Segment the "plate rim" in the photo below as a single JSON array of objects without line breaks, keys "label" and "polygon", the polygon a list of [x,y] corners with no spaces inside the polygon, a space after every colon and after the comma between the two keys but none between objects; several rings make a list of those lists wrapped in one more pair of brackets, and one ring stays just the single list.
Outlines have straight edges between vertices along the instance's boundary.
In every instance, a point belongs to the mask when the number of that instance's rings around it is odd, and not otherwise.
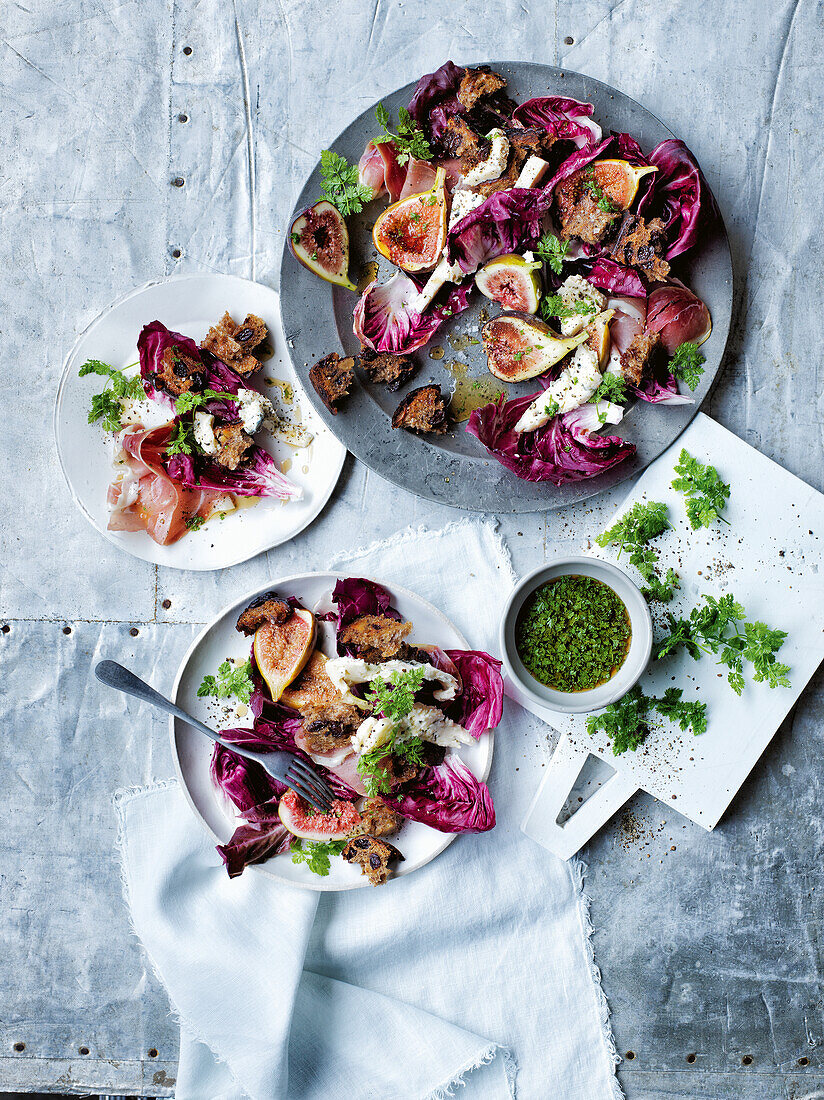
[{"label": "plate rim", "polygon": [[[690,410],[686,420],[653,456],[638,464],[633,456],[627,463],[620,463],[597,476],[568,484],[579,485],[598,483],[588,494],[570,500],[551,495],[552,486],[547,483],[547,496],[526,502],[520,509],[503,508],[506,514],[523,515],[574,507],[638,477],[670,446],[680,437],[712,395],[724,367],[732,335],[738,280],[728,230],[715,195],[707,183],[717,209],[717,228],[713,237],[723,248],[729,268],[729,293],[726,302],[728,313],[727,326],[714,375],[700,400],[681,408]],[[412,486],[395,474],[396,466],[378,466],[374,458],[366,458],[352,449],[352,455],[374,473],[417,497],[469,513],[501,512],[501,492],[523,480],[512,474],[498,486],[498,499],[493,503],[476,503],[472,500],[446,499],[432,490],[428,483]],[[602,92],[611,96],[616,93],[650,118],[672,139],[678,137],[661,118],[639,101],[619,88],[578,70],[536,61],[498,60],[474,60],[471,66],[486,65],[503,69],[507,67],[549,72],[556,79],[577,78],[598,86]],[[297,358],[290,347],[289,354],[296,374],[303,384],[313,408],[333,434],[340,439],[333,421],[317,395],[307,383],[297,365]],[[372,110],[380,99],[388,99],[413,86],[415,82],[411,81],[389,90],[348,121],[328,144],[328,148],[335,148],[347,130]],[[304,178],[290,214],[290,223],[304,206],[303,193],[319,165],[318,159]],[[285,233],[280,268],[280,285],[284,287],[290,253],[287,237]],[[414,437],[411,441],[441,453],[429,440]],[[491,454],[478,454],[476,460],[488,464],[498,461]],[[330,298],[333,326],[336,328],[334,300]],[[287,332],[281,296],[281,323]],[[519,493],[505,493],[505,499],[518,499]],[[414,462],[416,453],[407,449],[407,457]],[[454,456],[462,461],[465,456]]]},{"label": "plate rim", "polygon": [[[317,570],[272,578],[240,595],[227,604],[200,630],[187,649],[177,668],[170,698],[177,703],[182,678],[196,649],[206,637],[229,612],[263,592],[308,579],[343,579],[354,574],[334,570]],[[296,882],[278,874],[268,866],[270,860],[259,864],[251,864],[244,870],[260,873],[275,881],[291,887],[323,893],[335,893],[364,888],[370,884],[366,878],[342,885],[325,884],[321,882]],[[197,808],[183,773],[178,750],[176,724],[179,720],[172,716],[169,719],[169,737],[176,779],[190,809],[202,827],[218,845],[226,842],[211,827]],[[423,606],[438,619],[444,622],[457,635],[462,647],[469,649],[469,643],[464,635],[446,614],[423,597],[405,586],[394,582],[387,584],[382,580],[372,577],[365,577],[389,589],[394,596],[396,592]],[[403,878],[420,870],[442,853],[461,834],[457,833],[444,833],[440,844],[418,867],[398,877]],[[479,779],[485,783],[490,773],[494,752],[495,729],[486,732],[487,755]],[[434,834],[439,832],[429,827]]]},{"label": "plate rim", "polygon": [[[77,335],[63,362],[52,408],[52,434],[55,451],[65,484],[75,505],[97,533],[122,552],[152,565],[180,571],[205,572],[231,568],[287,543],[299,535],[314,522],[325,508],[339,481],[348,450],[335,433],[331,433],[339,452],[336,469],[325,492],[320,495],[316,506],[299,530],[284,538],[278,538],[250,554],[241,553],[232,559],[211,564],[160,562],[136,552],[131,545],[115,537],[116,533],[100,527],[78,495],[69,477],[61,446],[59,422],[65,390],[69,377],[69,366],[82,342],[93,328],[113,311],[127,301],[155,287],[166,284],[200,279],[209,280],[215,279],[236,281],[264,289],[276,297],[277,317],[283,329],[281,299],[280,292],[264,283],[226,272],[197,271],[193,272],[177,272],[171,275],[156,277],[123,293],[99,311]],[[287,341],[284,341],[284,352],[303,392],[315,408],[295,368]]]}]

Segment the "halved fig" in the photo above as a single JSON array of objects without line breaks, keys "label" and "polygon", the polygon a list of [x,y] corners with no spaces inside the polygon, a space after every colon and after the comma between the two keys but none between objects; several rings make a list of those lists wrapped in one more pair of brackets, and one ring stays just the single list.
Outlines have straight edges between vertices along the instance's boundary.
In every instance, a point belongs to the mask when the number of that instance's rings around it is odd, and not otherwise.
[{"label": "halved fig", "polygon": [[284,622],[265,621],[255,632],[253,647],[255,659],[259,670],[269,689],[272,700],[277,702],[285,690],[303,669],[313,649],[316,632],[316,624],[314,616],[309,610],[298,609]]},{"label": "halved fig", "polygon": [[447,229],[447,203],[445,187],[445,170],[439,168],[432,188],[424,192],[409,196],[390,206],[377,220],[373,228],[373,240],[378,251],[398,267],[407,272],[417,272],[430,270],[436,266],[445,245]]},{"label": "halved fig", "polygon": [[290,248],[296,259],[309,270],[328,282],[356,291],[356,287],[348,278],[349,258],[349,235],[343,216],[329,201],[322,200],[310,207],[297,217],[290,227]]},{"label": "halved fig", "polygon": [[586,345],[595,353],[599,370],[603,371],[609,357],[611,342],[609,324],[615,311],[610,309],[596,315],[586,328],[587,334]]},{"label": "halved fig", "polygon": [[516,382],[530,379],[542,374],[589,337],[586,331],[567,338],[560,337],[547,325],[529,315],[514,313],[504,313],[486,323],[482,330],[483,343],[488,359],[488,369],[496,377],[507,382]]},{"label": "halved fig", "polygon": [[623,210],[628,210],[635,198],[640,180],[645,176],[658,170],[655,166],[636,166],[623,159],[607,159],[595,161],[581,171],[585,176],[590,170],[594,170],[595,181],[604,192],[607,198]]},{"label": "halved fig", "polygon": [[278,807],[278,813],[285,828],[295,836],[314,841],[325,841],[335,839],[344,839],[361,824],[361,816],[353,803],[340,800],[334,800],[332,812],[326,813],[318,813],[294,791],[290,789],[281,797]]},{"label": "halved fig", "polygon": [[507,310],[533,314],[538,310],[541,286],[539,272],[542,266],[540,261],[527,261],[523,256],[516,254],[507,254],[490,261],[475,275],[475,282],[479,290],[488,298],[499,303]]}]

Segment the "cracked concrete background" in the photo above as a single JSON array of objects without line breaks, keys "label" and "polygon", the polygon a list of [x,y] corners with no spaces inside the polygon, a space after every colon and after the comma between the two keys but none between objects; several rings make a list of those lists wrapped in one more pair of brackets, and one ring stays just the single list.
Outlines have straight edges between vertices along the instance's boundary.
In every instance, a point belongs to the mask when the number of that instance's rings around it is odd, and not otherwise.
[{"label": "cracked concrete background", "polygon": [[[545,61],[590,73],[638,99],[692,146],[717,194],[731,237],[736,273],[735,325],[725,368],[705,411],[818,489],[824,489],[821,363],[822,5],[814,0],[674,0],[461,2],[365,0],[6,0],[0,8],[3,128],[0,132],[0,348],[3,396],[0,612],[0,763],[5,780],[0,838],[0,1089],[172,1094],[178,1036],[165,997],[128,929],[116,863],[111,791],[172,772],[165,722],[142,708],[103,694],[89,679],[90,662],[103,655],[119,658],[166,691],[194,630],[237,594],[281,572],[324,567],[332,550],[389,534],[406,522],[441,526],[452,514],[383,482],[349,459],[327,512],[296,541],[235,569],[208,575],[164,572],[115,552],[74,509],[57,466],[51,432],[51,404],[62,361],[77,335],[110,300],[150,278],[180,270],[228,271],[276,285],[285,221],[319,150],[380,95],[451,58],[464,64],[500,58]],[[824,1079],[821,933],[823,676],[819,672],[713,836],[646,797],[638,797],[586,850],[598,956],[623,1062],[618,1075],[630,1099],[799,1100],[822,1094]],[[587,539],[624,495],[622,490],[561,514],[503,518],[502,531],[520,572]]]}]

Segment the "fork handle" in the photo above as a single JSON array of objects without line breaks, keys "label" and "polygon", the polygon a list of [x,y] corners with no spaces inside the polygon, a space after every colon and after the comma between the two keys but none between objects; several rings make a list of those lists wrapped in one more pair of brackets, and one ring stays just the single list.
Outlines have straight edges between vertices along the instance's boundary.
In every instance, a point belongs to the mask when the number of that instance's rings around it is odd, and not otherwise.
[{"label": "fork handle", "polygon": [[122,665],[111,660],[102,660],[95,667],[95,675],[105,685],[132,696],[172,715],[192,726],[215,742],[241,756],[259,763],[261,758],[258,754],[225,740],[203,723],[163,696],[148,684]]}]

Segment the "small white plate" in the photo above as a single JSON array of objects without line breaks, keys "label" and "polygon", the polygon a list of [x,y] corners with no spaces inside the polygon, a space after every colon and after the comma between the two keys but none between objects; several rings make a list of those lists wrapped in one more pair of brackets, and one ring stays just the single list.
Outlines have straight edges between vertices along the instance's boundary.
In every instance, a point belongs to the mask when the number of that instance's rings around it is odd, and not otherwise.
[{"label": "small white plate", "polygon": [[[55,403],[54,428],[59,461],[76,504],[97,530],[118,547],[146,561],[175,568],[206,570],[230,567],[293,538],[313,521],[327,502],[338,479],[346,452],[316,414],[303,393],[290,362],[280,320],[279,295],[269,287],[230,275],[192,274],[154,281],[126,294],[103,311],[79,336],[64,365]],[[302,419],[315,437],[309,448],[299,450],[272,439],[264,429],[256,440],[280,462],[292,460],[286,475],[303,489],[302,500],[287,503],[265,498],[250,507],[209,522],[169,546],[159,546],[144,532],[109,532],[106,490],[112,478],[111,437],[100,425],[86,423],[92,395],[103,380],[93,377],[78,378],[79,367],[88,359],[98,359],[120,369],[137,360],[136,340],[143,325],[155,319],[199,342],[227,310],[238,321],[251,311],[267,322],[273,352],[251,384],[261,392],[272,397],[276,387],[266,385],[264,378],[283,380],[292,386]]]},{"label": "small white plate", "polygon": [[[314,609],[323,598],[325,605],[337,579],[347,574],[307,573],[275,580],[250,592],[223,610],[197,637],[183,659],[173,689],[172,700],[214,729],[251,726],[253,716],[236,717],[230,705],[215,719],[215,703],[197,697],[197,689],[205,675],[212,674],[226,657],[244,659],[249,655],[250,641],[234,629],[239,612],[260,592],[274,590],[284,597],[295,595],[306,608]],[[170,719],[170,730],[173,756],[178,777],[192,810],[218,844],[227,842],[238,823],[222,794],[214,787],[209,772],[212,746],[206,737],[178,719]],[[434,606],[408,590],[393,584],[390,589],[395,607],[406,620],[413,622],[412,642],[436,644],[444,649],[466,649],[470,646],[451,622]],[[358,867],[333,858],[330,874],[325,878],[314,875],[304,864],[293,864],[287,853],[245,870],[244,875],[257,870],[279,881],[319,891],[342,891],[371,885]],[[406,876],[432,860],[452,842],[458,834],[442,833],[419,822],[407,821],[397,836],[390,838],[406,858],[396,866],[395,877]],[[485,781],[490,771],[493,749],[493,733],[483,734],[479,741],[455,750],[476,777]],[[319,642],[330,656],[333,652],[330,627],[319,634]]]}]

